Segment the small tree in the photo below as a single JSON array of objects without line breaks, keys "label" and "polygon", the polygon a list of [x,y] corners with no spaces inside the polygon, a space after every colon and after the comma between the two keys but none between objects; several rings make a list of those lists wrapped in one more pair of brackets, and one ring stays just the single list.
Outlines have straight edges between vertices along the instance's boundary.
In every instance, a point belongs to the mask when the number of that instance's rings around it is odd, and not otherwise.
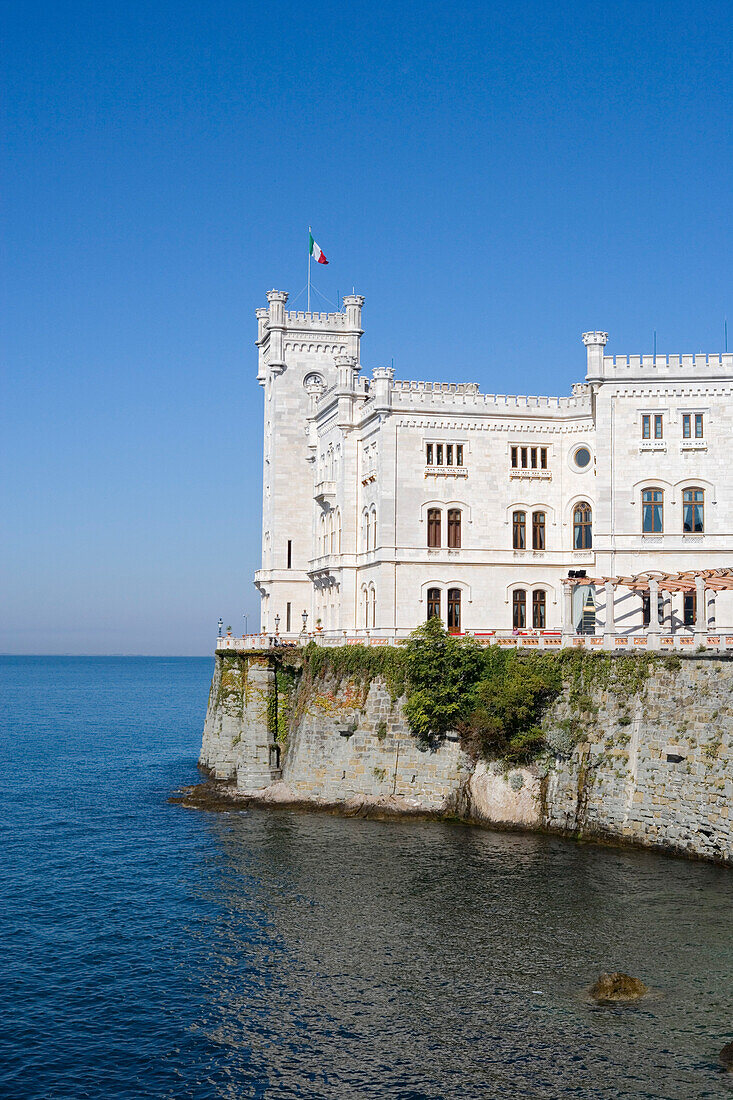
[{"label": "small tree", "polygon": [[443,738],[448,730],[457,728],[458,723],[472,708],[475,687],[481,676],[484,663],[484,655],[479,644],[473,638],[457,638],[448,634],[439,618],[433,617],[414,631],[405,644],[406,656],[407,701],[405,711],[412,731],[421,742],[434,746]]}]

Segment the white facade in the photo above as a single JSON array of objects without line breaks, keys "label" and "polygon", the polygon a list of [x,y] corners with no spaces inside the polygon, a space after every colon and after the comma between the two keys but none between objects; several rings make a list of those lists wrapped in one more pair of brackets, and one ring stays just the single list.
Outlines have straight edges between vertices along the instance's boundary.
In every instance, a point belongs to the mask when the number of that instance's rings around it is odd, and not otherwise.
[{"label": "white facade", "polygon": [[267,308],[258,310],[259,381],[265,394],[262,565],[254,580],[262,596],[262,631],[298,635],[304,628],[331,636],[401,637],[436,610],[451,629],[481,634],[493,631],[640,631],[645,624],[667,633],[733,628],[733,593],[700,593],[696,604],[681,593],[662,593],[652,611],[638,592],[617,590],[612,616],[606,614],[607,585],[563,586],[570,571],[585,570],[588,578],[723,567],[733,564],[733,490],[726,471],[733,449],[733,355],[605,357],[606,333],[586,332],[587,374],[567,398],[481,394],[478,385],[396,381],[391,368],[377,367],[368,380],[361,376],[359,353],[363,297],[350,295],[340,313],[287,312],[285,292],[271,291]]}]

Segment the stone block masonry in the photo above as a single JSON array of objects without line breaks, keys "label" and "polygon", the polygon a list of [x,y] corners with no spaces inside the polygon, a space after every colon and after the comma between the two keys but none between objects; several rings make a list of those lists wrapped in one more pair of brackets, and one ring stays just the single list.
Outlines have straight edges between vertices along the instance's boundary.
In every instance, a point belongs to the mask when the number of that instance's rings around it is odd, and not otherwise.
[{"label": "stone block masonry", "polygon": [[420,745],[409,730],[402,699],[393,699],[384,680],[335,679],[330,675],[311,683],[278,674],[281,655],[217,654],[199,762],[242,794],[259,800],[451,816],[485,824],[525,828],[624,842],[724,862],[733,861],[733,661],[703,656],[651,660],[645,676],[626,693],[610,689],[601,679],[580,697],[569,684],[542,721],[550,751],[528,767],[505,769],[500,761],[475,763],[449,737],[434,751]]},{"label": "stone block masonry", "polygon": [[407,807],[426,812],[446,812],[470,774],[471,765],[455,741],[445,741],[435,752],[420,746],[409,731],[400,701],[393,701],[384,683],[378,679],[362,690],[350,683],[337,688],[333,681],[324,682],[308,702],[288,748],[283,775],[284,780],[299,799],[332,802],[362,798],[378,799],[393,798],[404,800]]}]

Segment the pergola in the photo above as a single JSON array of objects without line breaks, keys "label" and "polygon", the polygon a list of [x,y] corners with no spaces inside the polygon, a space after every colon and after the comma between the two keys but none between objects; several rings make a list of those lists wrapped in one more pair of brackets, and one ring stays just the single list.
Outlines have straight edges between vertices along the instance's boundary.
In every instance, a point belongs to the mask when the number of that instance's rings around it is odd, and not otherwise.
[{"label": "pergola", "polygon": [[575,585],[604,585],[622,586],[631,590],[647,592],[656,584],[657,591],[682,592],[694,592],[701,580],[705,588],[717,591],[733,590],[733,568],[718,568],[703,570],[690,570],[680,573],[672,574],[651,570],[631,576],[603,577],[598,578],[578,577],[564,578],[563,583],[571,587]]},{"label": "pergola", "polygon": [[606,591],[606,617],[605,632],[610,633],[614,631],[614,613],[615,589],[619,587],[649,595],[649,619],[648,630],[654,633],[660,630],[658,600],[659,591],[674,593],[696,593],[694,630],[707,631],[707,616],[705,602],[705,591],[720,591],[733,590],[733,568],[716,568],[709,569],[689,570],[674,574],[651,570],[630,576],[596,577],[571,576],[562,580],[565,587],[565,597],[563,613],[563,629],[565,633],[573,633],[572,612],[572,592],[576,586],[603,586]]}]

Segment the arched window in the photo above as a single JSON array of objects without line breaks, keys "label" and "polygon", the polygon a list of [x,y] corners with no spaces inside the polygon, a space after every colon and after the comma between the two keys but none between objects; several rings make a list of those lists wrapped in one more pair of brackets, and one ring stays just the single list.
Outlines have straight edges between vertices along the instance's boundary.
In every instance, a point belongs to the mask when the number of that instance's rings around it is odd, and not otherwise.
[{"label": "arched window", "polygon": [[646,534],[655,534],[663,532],[663,490],[656,488],[650,488],[642,490],[642,532]]},{"label": "arched window", "polygon": [[580,502],[575,506],[573,514],[573,548],[577,550],[591,549],[592,545],[592,510],[590,505],[586,502]]},{"label": "arched window", "polygon": [[461,591],[457,588],[450,588],[447,594],[447,628],[450,633],[459,633],[461,629]]},{"label": "arched window", "polygon": [[441,511],[437,508],[429,508],[428,513],[427,542],[428,548],[437,548],[441,546]]},{"label": "arched window", "polygon": [[448,533],[448,548],[460,548],[461,544],[461,510],[456,508],[450,508],[447,513]]},{"label": "arched window", "polygon": [[334,516],[332,512],[329,512],[327,522],[327,532],[328,544],[327,553],[334,554]]},{"label": "arched window", "polygon": [[517,550],[524,550],[526,547],[526,513],[523,511],[515,511],[513,514],[513,548]]},{"label": "arched window", "polygon": [[694,487],[683,490],[683,533],[703,533],[704,527],[704,489]]},{"label": "arched window", "polygon": [[430,619],[434,617],[441,618],[441,592],[439,588],[429,588],[427,594],[427,618]]},{"label": "arched window", "polygon": [[532,595],[532,624],[534,629],[544,629],[546,625],[546,592],[542,589],[534,589]]},{"label": "arched window", "polygon": [[372,584],[370,587],[371,621],[372,628],[376,627],[376,592],[375,588]]},{"label": "arched window", "polygon": [[363,623],[365,628],[369,628],[369,604],[368,591],[366,585],[362,585],[362,615]]},{"label": "arched window", "polygon": [[526,629],[526,594],[525,590],[515,589],[512,594],[513,614],[513,629],[518,630]]},{"label": "arched window", "polygon": [[340,509],[336,509],[336,553],[339,554],[342,552],[341,546],[342,540],[342,527]]},{"label": "arched window", "polygon": [[377,545],[377,517],[376,508],[372,506],[371,513],[372,536],[371,541],[372,549],[376,551]]},{"label": "arched window", "polygon": [[320,518],[320,527],[319,550],[319,555],[324,555],[326,552],[326,523],[325,516],[322,514]]},{"label": "arched window", "polygon": [[363,541],[364,549],[369,552],[370,549],[370,529],[369,514],[367,509],[364,509],[362,516],[362,523]]},{"label": "arched window", "polygon": [[532,517],[532,540],[533,550],[545,550],[545,539],[546,517],[544,511],[534,511]]}]

